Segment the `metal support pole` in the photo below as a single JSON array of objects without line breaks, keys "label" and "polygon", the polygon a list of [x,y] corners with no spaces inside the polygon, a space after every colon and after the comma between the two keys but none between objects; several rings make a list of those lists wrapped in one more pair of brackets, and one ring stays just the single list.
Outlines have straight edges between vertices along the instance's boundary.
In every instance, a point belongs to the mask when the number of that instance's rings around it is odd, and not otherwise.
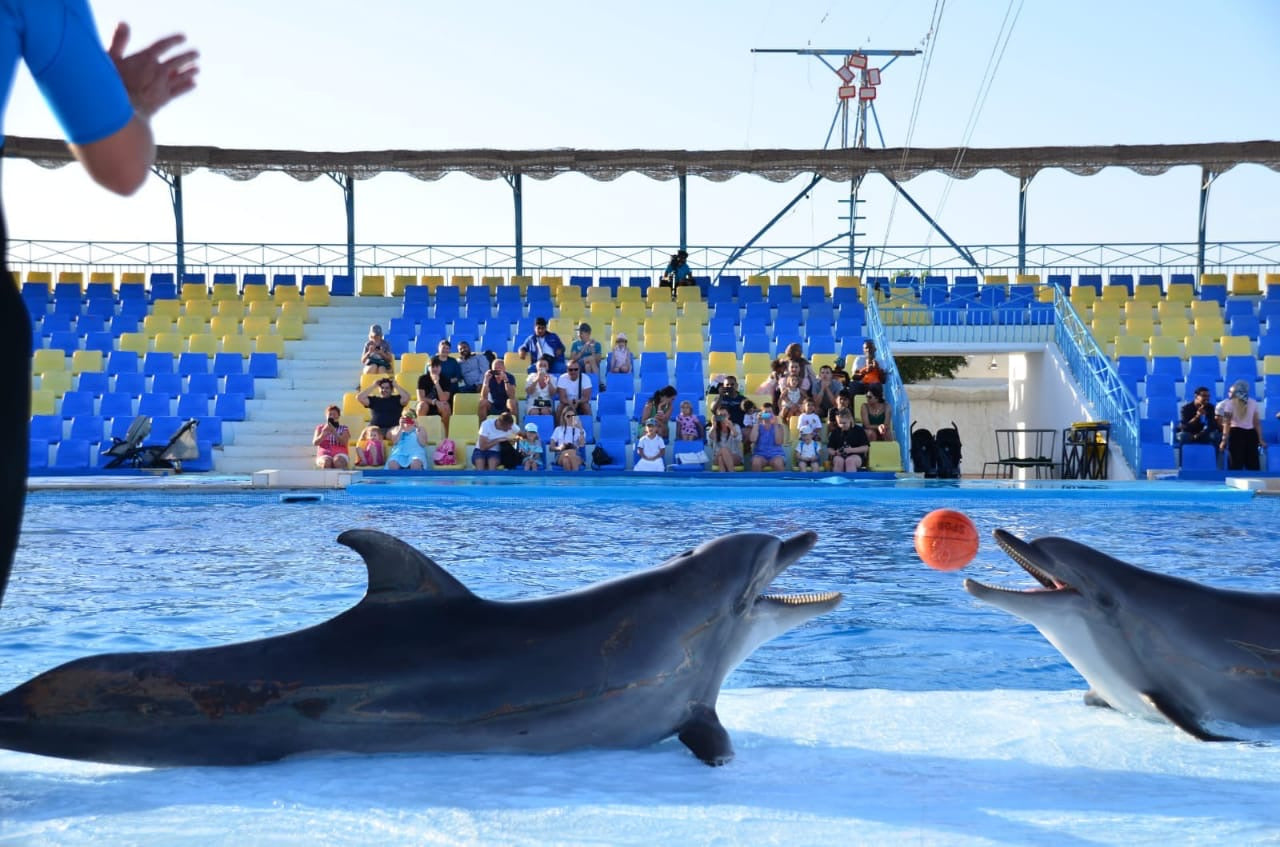
[{"label": "metal support pole", "polygon": [[355,232],[354,209],[354,178],[350,172],[327,172],[328,176],[343,189],[347,226],[347,275],[354,285],[355,279]]},{"label": "metal support pole", "polygon": [[1026,222],[1027,218],[1026,197],[1031,178],[1023,173],[1019,180],[1018,227],[1018,274],[1026,274]]},{"label": "metal support pole", "polygon": [[679,249],[683,250],[687,250],[687,175],[683,172],[678,176],[679,188]]},{"label": "metal support pole", "polygon": [[1196,285],[1198,291],[1199,281],[1205,270],[1205,254],[1208,204],[1210,188],[1218,173],[1209,168],[1202,168],[1202,176],[1200,184],[1199,201],[1197,252],[1197,264]]},{"label": "metal support pole", "polygon": [[780,219],[803,198],[807,196],[810,191],[824,177],[815,174],[808,185],[804,188],[758,232],[741,247],[735,249],[729,256],[716,276],[717,281],[728,266],[739,258]]},{"label": "metal support pole", "polygon": [[980,266],[969,251],[954,241],[941,227],[911,196],[898,182],[887,174],[883,174],[885,178],[907,201],[947,242],[963,259],[976,269],[980,269]]},{"label": "metal support pole", "polygon": [[164,170],[157,166],[153,166],[152,171],[164,181],[169,187],[175,222],[175,250],[176,282],[180,288],[185,272],[185,257],[184,218],[181,179],[181,173],[177,171],[172,172]]},{"label": "metal support pole", "polygon": [[517,276],[523,275],[523,224],[522,201],[522,176],[517,172],[503,177],[513,191],[514,214],[514,250],[515,272]]}]

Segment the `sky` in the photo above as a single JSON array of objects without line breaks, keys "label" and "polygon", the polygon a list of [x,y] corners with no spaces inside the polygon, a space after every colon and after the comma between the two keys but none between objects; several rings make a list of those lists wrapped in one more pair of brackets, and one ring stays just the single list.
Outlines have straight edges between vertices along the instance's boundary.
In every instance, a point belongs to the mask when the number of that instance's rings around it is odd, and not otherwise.
[{"label": "sky", "polygon": [[[644,4],[367,2],[358,8],[331,0],[202,3],[101,0],[93,5],[105,41],[119,19],[131,23],[136,48],[178,30],[201,52],[199,88],[155,116],[159,143],[308,150],[442,149],[471,147],[624,149],[822,148],[836,111],[838,78],[814,56],[752,53],[753,48],[926,49],[923,56],[899,58],[885,70],[875,108],[886,146],[926,147],[1183,143],[1280,138],[1280,4],[1266,0],[1041,3],[1009,0],[651,2]],[[1030,183],[1027,236],[1029,243],[1192,242],[1196,237],[1199,168],[1181,168],[1155,178],[1112,169],[1087,178],[1045,170]],[[278,173],[242,183],[202,171],[184,178],[187,242],[343,243],[347,237],[342,192],[326,177],[305,184]],[[505,183],[455,175],[431,183],[388,174],[356,183],[356,240],[362,244],[512,244],[512,194]],[[117,199],[91,185],[79,167],[51,171],[11,159],[4,164],[3,196],[12,238],[165,241],[174,238],[168,186],[154,177],[135,198]],[[524,184],[524,244],[674,245],[678,237],[678,185],[632,174],[607,183],[569,175]],[[1017,179],[996,171],[966,180],[927,174],[907,183],[908,192],[961,244],[1017,243]],[[688,180],[688,238],[690,245],[742,245],[799,192],[805,180],[782,184],[744,175],[724,183]],[[1208,229],[1210,241],[1269,240],[1280,236],[1280,175],[1260,166],[1238,166],[1213,186]],[[821,184],[761,240],[772,245],[811,245],[841,233],[847,184]],[[861,244],[919,244],[941,240],[874,175],[865,182]],[[62,134],[25,71],[20,72],[4,121],[6,134],[59,138]]]}]

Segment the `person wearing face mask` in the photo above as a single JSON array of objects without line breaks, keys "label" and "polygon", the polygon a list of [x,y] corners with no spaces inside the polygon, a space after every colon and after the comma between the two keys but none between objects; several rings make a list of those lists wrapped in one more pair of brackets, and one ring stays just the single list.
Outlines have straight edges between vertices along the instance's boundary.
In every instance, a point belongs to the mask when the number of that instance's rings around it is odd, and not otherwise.
[{"label": "person wearing face mask", "polygon": [[777,471],[785,470],[785,456],[786,428],[775,415],[773,403],[765,402],[760,413],[755,435],[751,467],[752,471],[762,471],[767,466]]},{"label": "person wearing face mask", "polygon": [[1219,448],[1225,453],[1227,470],[1250,470],[1257,471],[1261,469],[1259,450],[1266,447],[1261,435],[1260,413],[1257,402],[1249,396],[1249,384],[1244,380],[1238,380],[1232,385],[1227,398],[1219,403],[1216,410],[1222,426],[1222,440]]}]

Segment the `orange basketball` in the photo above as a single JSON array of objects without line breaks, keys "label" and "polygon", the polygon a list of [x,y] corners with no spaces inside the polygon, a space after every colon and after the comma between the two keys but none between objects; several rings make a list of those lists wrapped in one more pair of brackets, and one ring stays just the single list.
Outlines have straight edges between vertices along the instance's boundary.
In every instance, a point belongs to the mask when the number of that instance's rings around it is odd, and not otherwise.
[{"label": "orange basketball", "polygon": [[942,571],[956,571],[966,566],[976,555],[979,545],[979,538],[977,530],[971,519],[962,512],[948,509],[941,509],[928,513],[917,525],[914,535],[915,550],[923,562],[930,567]]}]

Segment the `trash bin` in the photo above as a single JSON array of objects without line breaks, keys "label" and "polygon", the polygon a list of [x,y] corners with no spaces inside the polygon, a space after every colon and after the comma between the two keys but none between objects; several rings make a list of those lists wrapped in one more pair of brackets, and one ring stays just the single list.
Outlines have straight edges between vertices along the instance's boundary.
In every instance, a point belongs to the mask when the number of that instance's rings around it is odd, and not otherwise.
[{"label": "trash bin", "polygon": [[1087,421],[1074,423],[1063,431],[1063,450],[1061,475],[1063,479],[1108,479],[1110,425],[1108,421]]}]

